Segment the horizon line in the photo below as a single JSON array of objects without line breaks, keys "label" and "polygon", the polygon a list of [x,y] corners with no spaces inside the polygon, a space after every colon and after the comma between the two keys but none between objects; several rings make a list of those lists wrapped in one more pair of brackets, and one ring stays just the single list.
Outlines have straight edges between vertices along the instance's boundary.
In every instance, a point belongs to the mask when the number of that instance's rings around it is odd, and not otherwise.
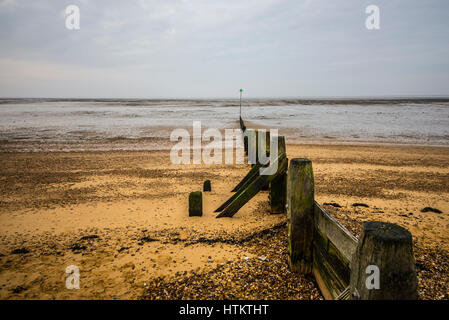
[{"label": "horizon line", "polygon": [[[449,95],[376,95],[372,96],[296,96],[274,97],[267,97],[259,96],[242,98],[245,100],[282,100],[286,99],[303,100],[344,99],[361,99],[370,100],[374,99],[378,100],[409,99],[449,99]],[[28,99],[55,100],[239,100],[239,97],[161,97],[89,97],[8,97],[0,97],[0,100],[24,100]]]}]

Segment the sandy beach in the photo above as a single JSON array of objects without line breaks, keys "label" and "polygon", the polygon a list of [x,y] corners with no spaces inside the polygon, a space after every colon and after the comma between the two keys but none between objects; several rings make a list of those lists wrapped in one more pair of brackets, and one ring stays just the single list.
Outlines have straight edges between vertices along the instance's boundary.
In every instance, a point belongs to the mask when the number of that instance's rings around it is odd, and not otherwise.
[{"label": "sandy beach", "polygon": [[[161,311],[165,318],[198,316],[279,318],[281,314],[311,306],[317,313],[316,300],[345,300],[360,301],[449,300],[449,41],[448,1],[362,1],[265,0],[261,1],[76,1],[72,2],[0,0],[0,263],[0,301],[13,306],[12,314],[37,308],[18,308],[16,300],[138,300],[151,315]],[[394,309],[412,312],[415,303]],[[333,313],[346,302],[329,307]],[[123,312],[124,303],[113,304]],[[110,303],[106,309],[116,314]]]},{"label": "sandy beach", "polygon": [[[323,299],[312,277],[297,276],[290,273],[286,261],[287,257],[285,215],[270,215],[267,199],[268,192],[259,193],[232,218],[216,219],[213,210],[231,195],[230,191],[245,174],[250,165],[171,165],[168,151],[36,152],[0,152],[1,189],[0,210],[0,299],[170,299],[174,298],[217,299]],[[421,299],[449,299],[449,149],[444,147],[333,145],[287,145],[288,158],[305,157],[313,161],[317,201],[325,206],[339,221],[355,234],[359,235],[363,221],[376,220],[394,222],[410,230],[413,236],[419,283],[419,294]],[[204,217],[188,218],[187,201],[189,192],[200,190],[205,179],[212,180],[212,192],[203,194]],[[65,288],[66,268],[69,264],[80,267],[80,290],[69,290]],[[426,207],[438,208],[442,213],[420,211]],[[365,203],[367,207],[353,207],[352,203]]]}]

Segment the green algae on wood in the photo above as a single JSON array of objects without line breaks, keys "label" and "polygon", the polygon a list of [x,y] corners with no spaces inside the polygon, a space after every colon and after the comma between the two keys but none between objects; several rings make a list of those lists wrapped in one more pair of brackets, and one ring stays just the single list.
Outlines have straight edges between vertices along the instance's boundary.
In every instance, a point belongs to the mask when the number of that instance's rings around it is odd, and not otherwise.
[{"label": "green algae on wood", "polygon": [[206,192],[210,192],[211,190],[211,182],[210,180],[206,180],[205,182],[204,180],[203,187],[203,191]]},{"label": "green algae on wood", "polygon": [[270,190],[269,198],[270,202],[271,212],[273,214],[285,213],[286,195],[287,174],[283,173],[285,174],[280,175],[271,181],[269,190]]},{"label": "green algae on wood", "polygon": [[189,196],[189,216],[202,216],[202,192],[198,191],[196,192],[191,192]]},{"label": "green algae on wood", "polygon": [[313,257],[312,253],[313,249],[314,219],[314,179],[312,165],[311,161],[307,159],[300,159],[296,158],[291,160],[288,170],[287,187],[287,207],[289,230],[289,250],[289,258],[292,271],[302,274],[308,274],[312,272],[313,261]]},{"label": "green algae on wood", "polygon": [[233,200],[229,204],[216,218],[227,217],[231,217],[252,198],[275,178],[279,175],[285,173],[287,166],[287,160],[284,156],[280,159],[276,159],[276,164],[278,165],[278,169],[276,173],[272,175],[260,175],[250,184],[244,189],[240,190],[233,195]]},{"label": "green algae on wood", "polygon": [[[404,228],[394,224],[385,222],[372,221],[364,223],[362,233],[358,243],[357,249],[352,260],[351,265],[350,291],[353,299],[370,300],[415,300],[418,298],[417,287],[417,279],[415,261],[413,253],[413,247],[412,236],[410,232]],[[368,288],[367,281],[367,277],[375,274],[377,267],[379,278],[378,288]],[[367,274],[368,266],[372,270]]]}]

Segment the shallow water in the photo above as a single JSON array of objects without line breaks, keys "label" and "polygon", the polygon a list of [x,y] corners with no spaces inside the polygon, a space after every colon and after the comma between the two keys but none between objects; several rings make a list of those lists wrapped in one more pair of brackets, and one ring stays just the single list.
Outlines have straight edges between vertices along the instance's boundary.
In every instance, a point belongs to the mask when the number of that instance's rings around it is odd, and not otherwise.
[{"label": "shallow water", "polygon": [[[119,139],[167,139],[174,128],[191,127],[194,120],[201,120],[203,128],[238,128],[239,102],[234,100],[68,100],[42,99],[0,99],[0,139],[4,142],[74,142],[78,143]],[[242,117],[249,125],[280,129],[290,142],[308,142],[313,141],[363,143],[370,142],[436,145],[449,145],[449,99],[365,99],[277,100],[243,100]]]}]

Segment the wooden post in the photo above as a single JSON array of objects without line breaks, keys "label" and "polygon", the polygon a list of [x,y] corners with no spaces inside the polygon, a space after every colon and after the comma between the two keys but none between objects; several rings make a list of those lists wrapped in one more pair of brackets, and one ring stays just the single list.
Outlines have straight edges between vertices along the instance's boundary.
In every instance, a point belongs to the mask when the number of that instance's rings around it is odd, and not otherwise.
[{"label": "wooden post", "polygon": [[259,163],[259,155],[258,157],[259,149],[258,140],[259,134],[258,136],[258,131],[256,128],[254,131],[255,136],[255,140],[253,148],[254,146],[255,150],[255,160],[254,164],[252,164],[253,166]]},{"label": "wooden post", "polygon": [[242,131],[242,133],[244,133],[246,129],[246,127],[242,118],[240,117],[239,119],[240,123],[240,127]]},{"label": "wooden post", "polygon": [[[257,153],[258,151],[257,158],[258,164],[261,164],[261,156],[264,157],[269,157],[269,150],[268,152],[270,145],[270,132],[265,131],[265,142],[264,144],[261,140],[259,146],[259,141],[257,142],[258,146],[258,148]],[[262,191],[269,191],[270,187],[270,185],[268,184],[262,188]],[[262,135],[261,131],[257,130],[257,135],[258,141],[262,136]],[[258,153],[260,152],[261,154]]]},{"label": "wooden post", "polygon": [[205,182],[204,180],[203,188],[203,192],[210,192],[211,190],[211,182],[210,180],[206,180]]},{"label": "wooden post", "polygon": [[244,150],[246,155],[248,155],[248,136],[246,135],[243,136],[244,140]]},{"label": "wooden post", "polygon": [[[286,155],[286,150],[285,137],[283,136],[277,136],[278,142],[278,157],[282,155]],[[274,136],[273,138],[275,138]]]},{"label": "wooden post", "polygon": [[[412,236],[409,231],[395,224],[384,222],[365,222],[361,236],[358,242],[358,246],[352,260],[351,267],[350,290],[352,299],[373,300],[388,300],[417,299],[417,279],[413,251]],[[378,288],[375,287],[376,268],[378,271]]]},{"label": "wooden post", "polygon": [[288,170],[287,187],[287,205],[288,227],[288,243],[289,259],[291,270],[303,274],[308,274],[312,272],[313,259],[312,250],[312,246],[314,230],[314,181],[312,165],[311,161],[307,159],[300,159],[296,158],[291,160]]},{"label": "wooden post", "polygon": [[252,164],[253,165],[257,163],[257,130],[251,129],[247,129],[244,134],[244,140],[246,137],[247,144],[247,148],[248,162]]},{"label": "wooden post", "polygon": [[189,196],[189,216],[202,216],[202,192],[198,191],[196,192],[191,192]]},{"label": "wooden post", "polygon": [[[269,198],[271,209],[272,214],[285,213],[285,208],[287,197],[287,174],[282,174],[277,177],[271,181],[269,188],[270,193]],[[285,151],[286,149],[285,144],[285,140],[284,136],[278,136],[278,157],[285,157]]]},{"label": "wooden post", "polygon": [[[266,130],[265,131],[265,142],[260,141],[260,145],[259,146],[259,141],[256,143],[258,143],[257,148],[258,146],[258,152],[261,152],[263,156],[269,156],[270,148],[270,142],[271,136],[270,131]],[[258,138],[262,136],[261,131],[261,129],[257,129],[256,131],[257,137]],[[259,147],[262,147],[261,151],[259,151]],[[259,159],[259,155],[258,153],[258,157]]]},{"label": "wooden post", "polygon": [[286,197],[287,189],[286,191],[287,179],[287,174],[283,174],[274,179],[270,184],[269,191],[270,189],[269,200],[270,200],[271,212],[272,214],[285,213]]}]

